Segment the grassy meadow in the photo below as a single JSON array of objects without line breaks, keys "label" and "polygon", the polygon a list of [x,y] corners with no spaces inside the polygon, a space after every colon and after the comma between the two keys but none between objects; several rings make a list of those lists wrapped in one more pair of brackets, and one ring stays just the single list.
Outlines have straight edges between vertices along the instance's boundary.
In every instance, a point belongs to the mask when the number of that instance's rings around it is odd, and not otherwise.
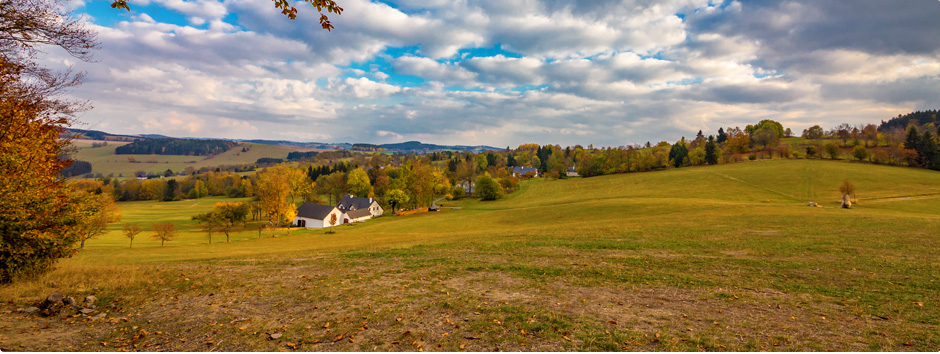
[{"label": "grassy meadow", "polygon": [[[198,169],[202,167],[212,167],[224,165],[232,165],[251,164],[263,157],[286,159],[288,153],[294,151],[306,151],[311,149],[302,149],[285,146],[248,143],[241,143],[236,147],[221,154],[210,156],[162,155],[118,155],[114,153],[116,147],[127,144],[123,142],[108,142],[108,146],[92,148],[89,140],[76,140],[74,145],[79,149],[73,158],[78,160],[89,161],[92,165],[92,173],[100,173],[105,176],[112,174],[116,176],[132,177],[137,170],[152,173],[161,173],[169,169],[175,172],[179,172],[189,166]],[[131,162],[127,158],[132,156],[138,162]],[[242,147],[249,147],[248,151],[242,153]]]},{"label": "grassy meadow", "polygon": [[[298,350],[303,351],[574,351],[761,351],[937,351],[940,343],[940,173],[918,169],[816,160],[766,160],[743,163],[553,181],[525,180],[517,192],[493,203],[468,199],[443,203],[444,211],[404,217],[383,217],[363,223],[336,227],[333,235],[321,230],[266,231],[259,236],[256,222],[236,231],[227,244],[222,233],[213,234],[213,243],[188,219],[226,198],[206,198],[193,201],[119,203],[124,219],[46,276],[0,288],[0,349],[35,351],[161,350],[190,351]],[[68,316],[41,318],[14,312],[56,291],[79,299],[94,293],[103,319]],[[182,233],[164,246],[149,238],[151,222],[174,222]],[[844,179],[856,184],[858,204],[849,210],[839,208],[839,186]],[[145,226],[131,249],[120,230],[125,221]]]}]

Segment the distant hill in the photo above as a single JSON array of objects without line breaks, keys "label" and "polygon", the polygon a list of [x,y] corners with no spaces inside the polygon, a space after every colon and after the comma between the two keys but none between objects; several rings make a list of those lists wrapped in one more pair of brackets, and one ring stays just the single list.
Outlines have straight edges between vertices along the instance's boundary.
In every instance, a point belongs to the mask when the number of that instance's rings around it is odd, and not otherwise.
[{"label": "distant hill", "polygon": [[94,130],[88,130],[71,128],[67,128],[66,131],[69,134],[76,135],[80,139],[98,140],[121,141],[133,141],[142,137],[140,136],[113,134],[102,131]]},{"label": "distant hill", "polygon": [[247,142],[259,144],[274,145],[279,145],[311,149],[333,150],[338,149],[350,149],[353,144],[345,143],[330,143],[308,142],[299,142],[283,140],[249,139],[251,140],[243,139],[233,139],[234,141],[243,142]]},{"label": "distant hill", "polygon": [[480,145],[476,146],[454,145],[444,145],[428,144],[417,141],[408,141],[408,142],[389,144],[383,144],[379,146],[389,151],[399,152],[426,153],[442,151],[467,151],[471,152],[494,151],[504,150],[502,148]]},{"label": "distant hill", "polygon": [[924,111],[917,111],[903,115],[900,115],[887,121],[882,121],[878,129],[881,131],[891,130],[896,128],[905,129],[912,120],[918,125],[922,125],[930,123],[940,123],[940,111],[936,110],[926,110]]}]

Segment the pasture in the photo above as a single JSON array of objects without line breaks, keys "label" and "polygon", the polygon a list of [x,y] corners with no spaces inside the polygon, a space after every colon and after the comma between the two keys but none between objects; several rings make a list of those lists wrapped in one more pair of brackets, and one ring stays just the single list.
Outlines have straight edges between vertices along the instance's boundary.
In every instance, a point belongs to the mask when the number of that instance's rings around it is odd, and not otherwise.
[{"label": "pasture", "polygon": [[[92,173],[107,176],[111,174],[115,177],[121,175],[125,178],[133,177],[136,171],[143,171],[149,173],[162,173],[168,169],[178,173],[187,167],[198,169],[204,167],[214,167],[224,165],[237,165],[252,164],[262,157],[286,159],[288,153],[294,151],[306,151],[311,149],[302,149],[285,146],[248,143],[242,143],[228,151],[214,156],[158,155],[118,155],[114,153],[116,147],[127,144],[122,142],[108,142],[108,146],[100,147],[91,147],[91,143],[86,140],[76,140],[75,146],[79,148],[73,159],[87,161],[92,164]],[[241,151],[247,147],[249,151]],[[132,162],[131,157],[137,162]]]},{"label": "pasture", "polygon": [[[124,218],[49,275],[0,288],[0,347],[4,350],[48,351],[77,350],[280,351],[491,351],[496,350],[713,351],[937,351],[940,341],[940,173],[925,170],[817,160],[768,160],[743,163],[553,181],[525,180],[517,192],[493,203],[466,199],[442,204],[463,208],[403,217],[382,217],[359,224],[336,227],[333,235],[318,229],[260,234],[251,222],[227,243],[219,233],[212,242],[188,218],[227,198],[189,201],[119,203]],[[79,298],[94,293],[104,319],[64,315],[43,319],[14,312],[54,292]],[[149,238],[149,222],[174,222],[182,233],[164,247]],[[844,179],[855,183],[859,205],[840,210],[838,188]],[[130,249],[120,230],[124,222],[141,222],[145,230]]]}]

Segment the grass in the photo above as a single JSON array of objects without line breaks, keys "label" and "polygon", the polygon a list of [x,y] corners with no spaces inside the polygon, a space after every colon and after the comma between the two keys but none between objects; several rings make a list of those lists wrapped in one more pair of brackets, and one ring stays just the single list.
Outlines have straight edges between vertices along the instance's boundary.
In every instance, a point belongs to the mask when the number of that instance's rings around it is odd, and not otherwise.
[{"label": "grass", "polygon": [[[95,292],[108,314],[105,320],[66,317],[38,318],[6,312],[0,332],[0,348],[26,350],[298,350],[311,351],[344,350],[542,350],[641,351],[734,350],[934,351],[940,348],[940,281],[940,216],[936,204],[940,191],[937,172],[854,163],[811,160],[776,160],[579,179],[525,181],[517,192],[495,203],[464,200],[443,203],[464,208],[404,217],[383,217],[325,234],[323,230],[297,230],[259,237],[251,225],[225,243],[219,234],[212,245],[188,218],[225,198],[166,203],[142,202],[120,203],[125,222],[176,222],[182,235],[163,247],[141,234],[131,250],[116,225],[51,274],[0,289],[7,312],[57,291],[77,297]],[[859,204],[849,210],[839,209],[838,187],[845,178],[857,185]],[[266,333],[280,333],[283,337],[272,341]],[[811,200],[823,208],[806,207]]]},{"label": "grass", "polygon": [[[178,173],[187,167],[199,168],[226,165],[254,164],[259,158],[265,157],[286,159],[288,152],[304,150],[285,146],[248,143],[241,143],[236,147],[219,155],[211,156],[159,155],[116,155],[114,151],[116,147],[127,144],[120,142],[108,142],[107,146],[94,148],[85,140],[76,140],[75,145],[80,148],[74,158],[78,160],[89,161],[92,165],[92,173],[98,174],[131,177],[137,171],[142,171],[150,173],[162,173],[168,169]],[[132,163],[127,159],[132,156],[138,163]],[[248,152],[242,152],[243,147],[249,147]]]}]

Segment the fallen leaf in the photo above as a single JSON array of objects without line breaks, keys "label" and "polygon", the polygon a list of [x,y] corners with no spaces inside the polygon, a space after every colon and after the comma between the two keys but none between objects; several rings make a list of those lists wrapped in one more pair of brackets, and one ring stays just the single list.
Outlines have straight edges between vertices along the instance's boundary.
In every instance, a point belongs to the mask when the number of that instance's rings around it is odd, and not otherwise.
[{"label": "fallen leaf", "polygon": [[616,326],[617,322],[613,320],[612,320],[607,321],[611,324],[615,324]]},{"label": "fallen leaf", "polygon": [[571,341],[571,339],[566,336],[563,336],[563,340],[564,339],[567,341]]},{"label": "fallen leaf", "polygon": [[328,322],[322,327],[325,328],[329,328],[330,324],[330,322]]},{"label": "fallen leaf", "polygon": [[239,327],[239,330],[245,330],[248,328],[245,326],[241,327]]}]

